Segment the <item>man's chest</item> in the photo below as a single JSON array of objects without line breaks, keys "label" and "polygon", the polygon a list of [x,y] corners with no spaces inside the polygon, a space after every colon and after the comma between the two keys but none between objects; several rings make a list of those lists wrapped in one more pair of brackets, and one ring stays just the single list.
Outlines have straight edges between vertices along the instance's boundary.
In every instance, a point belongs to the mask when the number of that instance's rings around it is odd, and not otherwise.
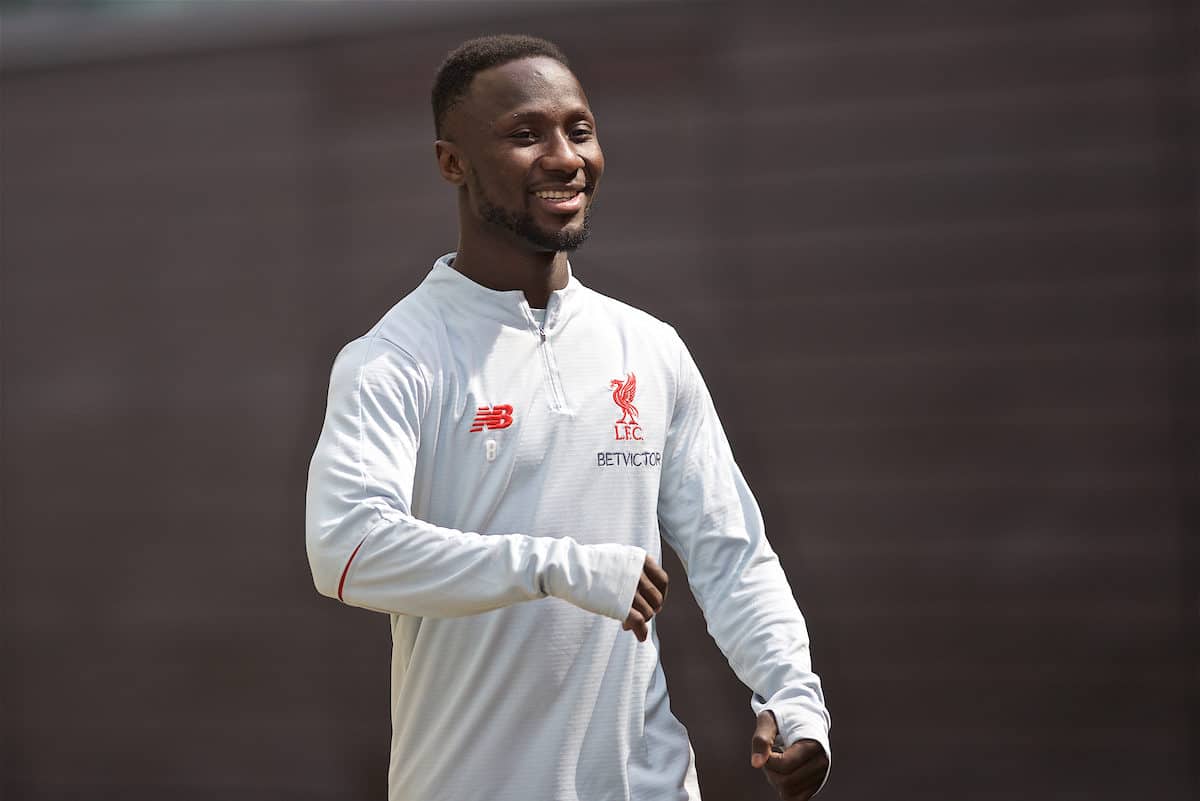
[{"label": "man's chest", "polygon": [[620,332],[586,332],[543,340],[534,334],[499,338],[489,347],[460,351],[442,374],[436,418],[422,430],[435,429],[435,440],[423,441],[417,470],[435,483],[428,486],[434,506],[443,508],[448,496],[470,497],[474,505],[485,501],[488,509],[509,501],[557,509],[601,510],[619,503],[654,512],[675,389],[674,363],[662,349]]},{"label": "man's chest", "polygon": [[548,338],[544,341],[532,335],[524,341],[511,342],[475,358],[456,361],[448,383],[441,425],[445,435],[439,445],[455,453],[482,452],[484,459],[498,460],[504,452],[521,462],[541,463],[549,449],[589,454],[596,464],[607,461],[596,454],[662,451],[669,419],[669,408],[673,392],[673,376],[659,353],[650,348],[638,348],[626,338],[613,337],[604,342],[577,337]]}]

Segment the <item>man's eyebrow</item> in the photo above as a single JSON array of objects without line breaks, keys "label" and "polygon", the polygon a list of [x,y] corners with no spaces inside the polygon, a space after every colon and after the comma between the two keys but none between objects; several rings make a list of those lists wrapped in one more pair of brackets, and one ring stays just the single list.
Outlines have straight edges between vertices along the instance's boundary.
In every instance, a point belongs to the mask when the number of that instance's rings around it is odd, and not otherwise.
[{"label": "man's eyebrow", "polygon": [[[543,111],[530,109],[531,110],[521,110],[504,114],[500,119],[503,121],[518,121],[528,119],[543,119],[553,117],[557,115]],[[591,118],[591,114],[590,109],[581,106],[569,111],[565,116],[572,117],[582,117]]]}]

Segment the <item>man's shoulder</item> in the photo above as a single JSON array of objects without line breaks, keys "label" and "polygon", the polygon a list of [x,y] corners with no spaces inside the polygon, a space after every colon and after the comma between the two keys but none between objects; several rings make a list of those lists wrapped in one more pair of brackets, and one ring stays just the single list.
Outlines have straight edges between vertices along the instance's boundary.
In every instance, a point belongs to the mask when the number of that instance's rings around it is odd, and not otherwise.
[{"label": "man's shoulder", "polygon": [[640,335],[662,340],[673,344],[679,340],[678,334],[672,325],[649,312],[619,299],[609,296],[590,288],[585,287],[592,308],[600,315],[625,329],[635,331]]},{"label": "man's shoulder", "polygon": [[402,350],[415,357],[426,355],[443,337],[445,326],[442,309],[433,297],[426,280],[416,286],[391,306],[360,339],[378,342]]},{"label": "man's shoulder", "polygon": [[416,287],[392,306],[378,321],[371,333],[415,355],[425,352],[433,344],[440,340],[445,330],[444,309],[434,298],[426,282]]},{"label": "man's shoulder", "polygon": [[391,354],[400,361],[423,366],[438,350],[444,336],[445,325],[437,304],[433,302],[424,283],[417,286],[388,309],[372,327],[346,344],[339,354],[337,362],[351,361],[367,362],[380,355]]}]

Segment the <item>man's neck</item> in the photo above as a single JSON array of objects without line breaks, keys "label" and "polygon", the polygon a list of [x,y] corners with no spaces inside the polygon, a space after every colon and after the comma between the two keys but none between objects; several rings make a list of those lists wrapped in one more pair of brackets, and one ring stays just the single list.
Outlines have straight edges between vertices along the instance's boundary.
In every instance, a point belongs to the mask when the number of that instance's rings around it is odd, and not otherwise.
[{"label": "man's neck", "polygon": [[472,247],[471,243],[461,240],[453,264],[454,269],[481,285],[498,291],[521,290],[532,308],[545,308],[551,293],[566,286],[568,281],[567,252],[526,251],[503,247]]}]

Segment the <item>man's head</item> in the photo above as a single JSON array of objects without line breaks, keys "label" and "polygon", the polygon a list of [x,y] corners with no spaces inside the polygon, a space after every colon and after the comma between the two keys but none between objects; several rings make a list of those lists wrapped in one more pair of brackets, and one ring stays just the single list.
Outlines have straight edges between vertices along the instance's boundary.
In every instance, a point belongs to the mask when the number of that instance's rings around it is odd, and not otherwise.
[{"label": "man's head", "polygon": [[468,41],[451,53],[438,72],[432,94],[438,163],[444,178],[459,188],[461,236],[477,235],[525,249],[544,251],[574,250],[588,234],[588,209],[605,164],[586,97],[560,50],[550,42],[526,36],[493,36]]}]

